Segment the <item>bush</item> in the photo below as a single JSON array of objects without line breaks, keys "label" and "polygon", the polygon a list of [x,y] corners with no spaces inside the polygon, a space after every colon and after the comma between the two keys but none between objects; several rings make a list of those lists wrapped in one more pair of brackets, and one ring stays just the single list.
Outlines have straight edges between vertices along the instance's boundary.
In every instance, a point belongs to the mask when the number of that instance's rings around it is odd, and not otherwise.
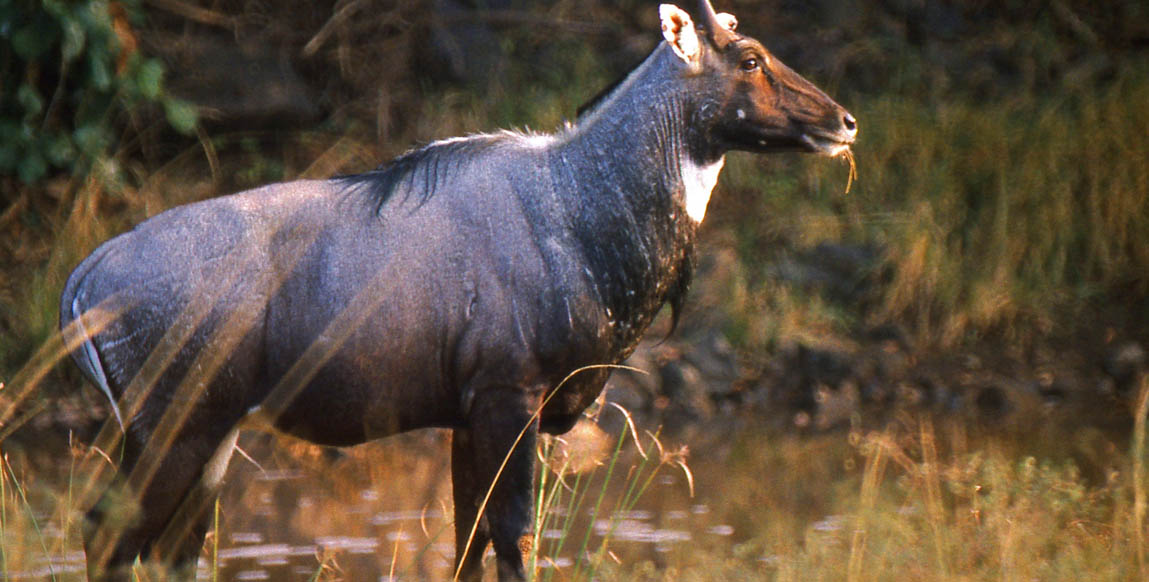
[{"label": "bush", "polygon": [[139,53],[134,28],[143,18],[138,1],[0,0],[0,175],[18,176],[23,183],[32,183],[57,170],[79,175],[86,174],[93,161],[109,154],[117,141],[116,114],[150,102],[163,108],[169,125],[182,132],[190,132],[196,124],[195,110],[188,104],[169,96],[164,89],[162,63]]}]

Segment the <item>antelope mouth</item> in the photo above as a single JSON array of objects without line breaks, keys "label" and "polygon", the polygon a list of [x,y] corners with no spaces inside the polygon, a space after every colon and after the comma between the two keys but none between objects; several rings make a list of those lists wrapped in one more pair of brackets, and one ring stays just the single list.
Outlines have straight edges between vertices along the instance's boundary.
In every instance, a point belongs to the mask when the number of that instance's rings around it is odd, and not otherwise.
[{"label": "antelope mouth", "polygon": [[837,157],[848,151],[855,141],[854,135],[843,132],[833,133],[834,134],[822,133],[806,133],[801,136],[800,140],[802,144],[808,151],[831,157]]}]

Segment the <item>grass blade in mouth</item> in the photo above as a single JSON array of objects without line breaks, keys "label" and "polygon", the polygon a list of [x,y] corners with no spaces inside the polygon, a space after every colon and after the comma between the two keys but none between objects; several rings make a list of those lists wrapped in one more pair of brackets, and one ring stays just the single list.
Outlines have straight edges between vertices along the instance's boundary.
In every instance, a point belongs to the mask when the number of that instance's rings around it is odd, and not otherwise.
[{"label": "grass blade in mouth", "polygon": [[850,167],[848,177],[847,184],[845,188],[846,195],[850,192],[853,182],[857,180],[856,161],[851,148],[847,147],[836,156],[846,159]]}]

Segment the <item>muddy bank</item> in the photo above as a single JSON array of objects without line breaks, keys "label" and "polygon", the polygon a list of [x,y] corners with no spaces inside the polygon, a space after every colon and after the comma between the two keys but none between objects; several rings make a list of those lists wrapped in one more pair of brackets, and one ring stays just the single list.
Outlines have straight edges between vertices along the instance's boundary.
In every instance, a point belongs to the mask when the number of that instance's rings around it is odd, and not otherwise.
[{"label": "muddy bank", "polygon": [[626,364],[642,371],[620,370],[608,382],[608,399],[635,411],[659,418],[669,427],[746,414],[764,418],[779,427],[799,431],[828,430],[855,422],[860,414],[871,424],[900,411],[927,411],[1020,430],[1047,422],[1068,422],[1129,430],[1132,424],[1139,384],[1144,379],[1147,357],[1141,342],[1115,339],[1098,347],[1077,349],[1042,347],[1021,351],[994,345],[977,345],[945,352],[914,349],[900,329],[891,326],[871,330],[861,338],[847,338],[832,344],[812,345],[796,342],[747,365],[722,335],[712,329],[696,341],[646,341]]},{"label": "muddy bank", "polygon": [[[1062,325],[1065,329],[1016,331],[1013,339],[1004,336],[965,342],[957,347],[931,346],[896,323],[864,324],[836,333],[780,339],[773,349],[752,352],[734,347],[724,330],[733,327],[718,299],[730,276],[730,260],[719,253],[705,257],[687,315],[673,336],[657,326],[626,364],[636,369],[616,371],[607,386],[607,398],[687,441],[753,424],[781,434],[812,434],[844,430],[877,430],[921,415],[963,423],[980,431],[996,433],[1036,445],[1034,453],[1073,458],[1088,472],[1102,478],[1114,450],[1127,448],[1141,390],[1148,384],[1149,354],[1141,325],[1127,306],[1110,306]],[[882,270],[878,246],[827,244],[782,256],[767,270],[788,285],[797,285],[852,313],[851,321],[874,321],[869,300],[888,277]]]}]

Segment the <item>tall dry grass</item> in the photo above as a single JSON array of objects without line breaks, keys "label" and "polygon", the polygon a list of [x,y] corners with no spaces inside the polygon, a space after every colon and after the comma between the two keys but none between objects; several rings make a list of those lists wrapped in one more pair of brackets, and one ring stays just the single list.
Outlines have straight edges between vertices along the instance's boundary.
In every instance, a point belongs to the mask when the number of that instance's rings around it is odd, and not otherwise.
[{"label": "tall dry grass", "polygon": [[[725,499],[722,510],[745,537],[737,544],[682,547],[662,563],[636,562],[613,567],[603,580],[669,581],[766,580],[926,581],[951,580],[1133,581],[1146,579],[1145,430],[1149,383],[1142,383],[1136,433],[1131,443],[1111,443],[1108,469],[1101,477],[1085,475],[1068,453],[1084,435],[1065,432],[1064,453],[1049,457],[1035,456],[1030,452],[1052,446],[1032,436],[989,434],[953,421],[910,416],[881,430],[798,439],[778,434],[756,434],[754,443],[740,443],[728,456],[722,482],[701,477],[703,497]],[[755,453],[738,449],[757,446]]]},{"label": "tall dry grass", "polygon": [[[646,553],[625,552],[608,537],[589,537],[594,519],[622,519],[658,471],[676,470],[677,458],[658,455],[658,447],[649,435],[634,439],[635,424],[625,423],[619,434],[580,453],[556,441],[543,442],[539,452],[546,465],[536,491],[539,511],[528,555],[535,580],[848,580],[852,582],[888,580],[1142,580],[1145,576],[1145,426],[1149,400],[1149,381],[1142,385],[1133,442],[1119,444],[1110,451],[1111,469],[1100,478],[1087,476],[1065,457],[1044,459],[1028,454],[1033,444],[1015,436],[1005,439],[946,420],[908,416],[880,431],[855,430],[809,438],[748,430],[691,462],[698,476],[698,500],[738,532],[732,540],[709,541],[702,531],[693,532],[696,541],[671,546],[653,562]],[[76,473],[52,488],[20,459],[5,459],[0,491],[0,566],[3,576],[42,580],[81,580],[77,513],[65,483],[84,478]],[[218,577],[216,542],[244,526],[243,506],[224,506],[202,560],[210,574]],[[380,542],[378,561],[400,580],[424,571],[413,567],[422,554],[402,553]],[[337,551],[316,554],[314,568],[317,579],[356,579],[344,555]],[[435,543],[449,524],[435,517],[426,533],[428,547]],[[281,510],[328,516],[335,505]],[[556,568],[555,557],[577,556],[577,561]],[[576,473],[574,456],[592,460]],[[359,497],[360,485],[347,483],[352,498]],[[399,500],[379,499],[381,507],[394,506]],[[364,464],[379,465],[379,457],[363,458]],[[140,572],[151,580],[160,573]],[[591,525],[580,518],[591,512]]]},{"label": "tall dry grass", "polygon": [[[821,242],[876,243],[885,249],[889,280],[883,283],[877,307],[859,316],[903,324],[928,341],[949,345],[988,333],[1047,331],[1083,304],[1104,300],[1130,301],[1149,291],[1149,139],[1149,69],[1130,64],[1106,87],[985,102],[967,98],[940,101],[878,96],[852,104],[861,132],[855,152],[860,176],[849,194],[844,193],[847,169],[824,160],[779,159],[765,172],[758,157],[735,158],[722,183],[736,193],[738,216],[761,216],[766,220],[730,223],[736,233],[748,283],[773,296],[749,302],[784,312],[746,315],[784,319],[793,308],[806,324],[818,325],[818,306],[808,297],[796,297],[789,306],[784,298],[791,290],[774,286],[763,273],[776,247],[807,248]],[[749,339],[758,344],[768,343],[769,329],[760,329]]]}]

